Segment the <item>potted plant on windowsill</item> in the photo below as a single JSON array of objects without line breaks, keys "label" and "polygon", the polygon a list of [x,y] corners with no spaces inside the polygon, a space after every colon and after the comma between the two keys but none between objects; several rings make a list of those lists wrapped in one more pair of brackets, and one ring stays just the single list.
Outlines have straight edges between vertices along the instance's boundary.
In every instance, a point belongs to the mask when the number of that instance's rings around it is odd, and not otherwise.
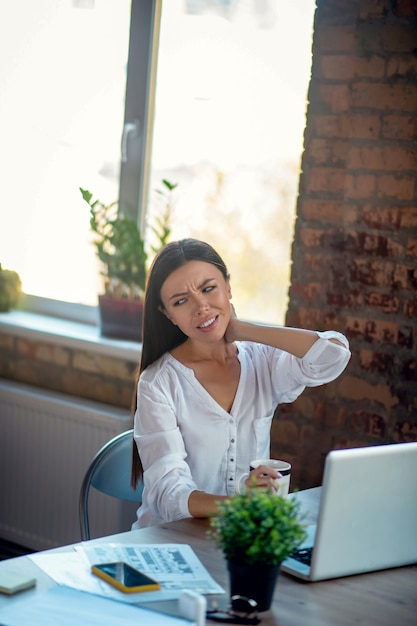
[{"label": "potted plant on windowsill", "polygon": [[224,553],[229,573],[230,596],[239,595],[253,599],[257,602],[259,612],[270,609],[275,586],[282,561],[299,547],[306,535],[302,522],[299,518],[299,505],[293,499],[283,499],[270,490],[250,489],[245,493],[233,496],[229,499],[219,502],[219,513],[210,519],[211,529],[209,533]]},{"label": "potted plant on windowsill", "polygon": [[[104,281],[104,294],[99,295],[100,332],[103,336],[138,341],[142,338],[142,326],[143,298],[146,284],[148,255],[142,235],[136,221],[126,216],[118,207],[118,202],[106,204],[94,198],[90,191],[80,187],[81,196],[90,208],[90,228],[93,234],[97,257],[101,262]],[[163,179],[164,191],[159,193],[167,194],[165,210],[162,216],[158,218],[156,226],[152,228],[157,241],[156,245],[152,247],[152,252],[156,252],[167,243],[170,235],[170,220],[171,202],[170,195],[177,185]]]},{"label": "potted plant on windowsill", "polygon": [[17,272],[13,271],[14,270],[3,269],[0,262],[0,312],[7,312],[16,305],[21,294],[21,280]]}]

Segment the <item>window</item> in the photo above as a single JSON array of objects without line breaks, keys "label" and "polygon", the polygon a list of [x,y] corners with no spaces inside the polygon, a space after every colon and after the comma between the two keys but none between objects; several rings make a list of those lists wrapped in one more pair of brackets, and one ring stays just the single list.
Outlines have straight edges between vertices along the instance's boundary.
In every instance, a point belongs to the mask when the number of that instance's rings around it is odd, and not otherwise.
[{"label": "window", "polygon": [[95,305],[100,285],[100,277],[90,236],[88,207],[82,202],[79,187],[87,187],[99,196],[117,198],[119,182],[120,140],[123,127],[131,2],[127,0],[21,0],[17,2],[2,2],[0,6],[0,117],[2,188],[0,246],[0,261],[4,266],[20,272],[25,292],[59,300]]},{"label": "window", "polygon": [[[179,184],[172,216],[174,238],[193,236],[209,241],[222,254],[231,274],[234,302],[240,316],[264,322],[284,323],[290,272],[290,258],[311,61],[314,0],[267,0],[262,2],[242,0],[171,0],[162,4],[152,158],[151,191],[158,187],[159,180],[164,177]],[[156,206],[151,203],[148,211],[150,218]]]},{"label": "window", "polygon": [[[314,0],[223,1],[219,0],[36,0],[2,3],[0,10],[0,113],[2,189],[0,244],[0,263],[19,272],[26,292],[65,302],[94,305],[102,286],[88,225],[88,210],[77,189],[84,186],[106,202],[115,200],[119,192],[123,206],[144,222],[141,206],[147,206],[146,224],[151,224],[158,207],[153,194],[163,176],[178,184],[172,218],[173,237],[194,236],[206,239],[218,248],[230,266],[235,301],[240,315],[262,321],[282,321],[286,306],[292,232],[311,57]],[[150,56],[153,29],[157,34],[160,9],[161,21],[156,80],[154,125],[152,118],[156,56]],[[121,164],[121,144],[128,155]],[[71,305],[64,304],[65,316]]]}]

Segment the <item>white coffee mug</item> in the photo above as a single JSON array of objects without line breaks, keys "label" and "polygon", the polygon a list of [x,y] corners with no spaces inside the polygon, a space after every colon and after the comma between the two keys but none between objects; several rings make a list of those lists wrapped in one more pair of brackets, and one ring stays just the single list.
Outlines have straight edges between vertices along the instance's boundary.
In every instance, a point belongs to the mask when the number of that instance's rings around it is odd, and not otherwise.
[{"label": "white coffee mug", "polygon": [[[281,474],[282,478],[277,479],[276,482],[277,490],[276,495],[286,499],[289,492],[291,469],[291,464],[285,461],[273,459],[255,459],[250,462],[250,472],[261,465],[267,466],[277,470]],[[237,493],[243,493],[244,489],[244,484],[250,473],[244,473],[236,480],[236,489]]]}]

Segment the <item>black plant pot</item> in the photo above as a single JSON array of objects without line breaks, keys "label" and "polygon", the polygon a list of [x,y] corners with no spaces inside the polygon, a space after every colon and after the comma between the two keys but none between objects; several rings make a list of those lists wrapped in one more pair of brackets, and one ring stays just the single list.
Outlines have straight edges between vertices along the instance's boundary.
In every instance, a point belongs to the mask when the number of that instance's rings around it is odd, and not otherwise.
[{"label": "black plant pot", "polygon": [[242,563],[236,563],[231,561],[227,561],[227,565],[229,573],[230,595],[241,595],[256,601],[260,612],[269,610],[273,599],[274,592],[280,569],[280,565],[273,566],[260,564],[250,565]]},{"label": "black plant pot", "polygon": [[99,298],[100,332],[103,337],[129,340],[134,341],[141,341],[142,337],[143,302],[136,300],[130,300],[102,295]]}]

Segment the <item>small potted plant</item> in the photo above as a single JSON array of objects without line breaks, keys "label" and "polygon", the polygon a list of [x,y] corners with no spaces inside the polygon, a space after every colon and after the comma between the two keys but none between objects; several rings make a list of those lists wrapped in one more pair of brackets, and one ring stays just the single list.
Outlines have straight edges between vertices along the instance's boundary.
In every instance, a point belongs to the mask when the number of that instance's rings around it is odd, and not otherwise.
[{"label": "small potted plant", "polygon": [[[94,242],[97,256],[101,263],[104,280],[104,294],[99,295],[100,330],[103,336],[141,341],[143,302],[147,273],[148,254],[145,247],[145,242],[136,221],[125,215],[119,208],[117,201],[106,205],[98,199],[94,199],[90,191],[80,187],[82,198],[90,207],[90,228],[94,236]],[[166,202],[165,212],[157,220],[156,226],[152,228],[156,243],[151,249],[155,253],[167,243],[171,232],[169,223],[171,207],[170,194],[177,186],[163,179],[164,192],[160,192]]]},{"label": "small potted plant", "polygon": [[13,271],[14,270],[3,269],[0,262],[0,312],[7,312],[16,305],[21,294],[21,280],[17,272]]},{"label": "small potted plant", "polygon": [[264,611],[270,608],[277,579],[282,561],[299,547],[306,535],[304,526],[299,518],[299,504],[291,499],[283,499],[270,490],[248,489],[246,493],[233,496],[229,499],[219,502],[219,513],[210,519],[211,529],[209,533],[224,553],[229,573],[230,591],[231,596],[240,595],[253,599],[257,602],[259,611]]}]

